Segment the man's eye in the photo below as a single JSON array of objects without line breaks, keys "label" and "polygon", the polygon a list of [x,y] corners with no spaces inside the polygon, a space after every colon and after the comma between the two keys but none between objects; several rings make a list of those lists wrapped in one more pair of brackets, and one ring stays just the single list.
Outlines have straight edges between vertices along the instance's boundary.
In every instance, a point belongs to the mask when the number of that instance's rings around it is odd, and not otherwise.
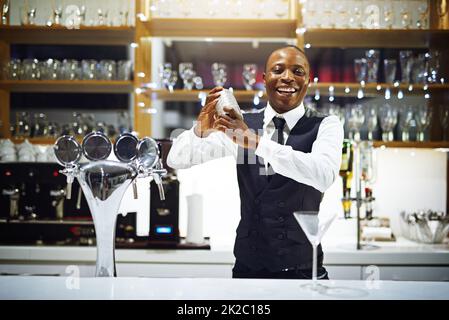
[{"label": "man's eye", "polygon": [[296,69],[295,72],[295,74],[300,75],[301,75],[301,76],[305,74],[305,73],[304,69]]},{"label": "man's eye", "polygon": [[280,68],[275,68],[274,70],[273,68],[273,73],[276,73],[277,74],[282,72],[282,69]]}]

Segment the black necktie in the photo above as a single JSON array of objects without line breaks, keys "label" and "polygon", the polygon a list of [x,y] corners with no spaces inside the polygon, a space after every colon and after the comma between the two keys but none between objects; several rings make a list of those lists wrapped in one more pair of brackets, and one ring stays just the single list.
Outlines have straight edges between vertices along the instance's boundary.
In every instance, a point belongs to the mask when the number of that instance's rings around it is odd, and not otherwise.
[{"label": "black necktie", "polygon": [[[271,139],[276,142],[282,145],[284,145],[284,141],[283,130],[285,126],[286,122],[284,118],[274,117],[273,122],[275,126],[275,131],[273,134]],[[269,165],[268,168],[268,181],[271,181],[272,176],[274,173],[273,168],[272,170],[271,165]]]},{"label": "black necktie", "polygon": [[284,144],[284,139],[283,132],[286,122],[284,118],[274,117],[273,120],[275,127],[276,130],[275,131],[272,137],[272,140],[282,145]]}]

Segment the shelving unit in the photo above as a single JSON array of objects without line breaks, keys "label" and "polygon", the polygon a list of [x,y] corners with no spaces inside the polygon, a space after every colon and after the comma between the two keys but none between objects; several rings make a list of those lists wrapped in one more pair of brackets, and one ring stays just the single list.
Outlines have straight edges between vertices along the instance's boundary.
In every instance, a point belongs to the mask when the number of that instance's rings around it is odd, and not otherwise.
[{"label": "shelving unit", "polygon": [[[69,29],[63,26],[20,26],[0,25],[0,63],[10,60],[10,46],[14,44],[34,44],[57,45],[129,45],[135,40],[135,27],[111,27],[107,26],[85,27],[81,27],[78,29]],[[9,131],[10,111],[10,94],[14,92],[71,93],[131,93],[135,90],[133,81],[116,81],[78,80],[74,81],[58,80],[0,80],[0,119],[2,126],[0,137],[7,138],[12,137]],[[39,138],[31,138],[29,142],[41,144],[53,143],[55,139]]]}]

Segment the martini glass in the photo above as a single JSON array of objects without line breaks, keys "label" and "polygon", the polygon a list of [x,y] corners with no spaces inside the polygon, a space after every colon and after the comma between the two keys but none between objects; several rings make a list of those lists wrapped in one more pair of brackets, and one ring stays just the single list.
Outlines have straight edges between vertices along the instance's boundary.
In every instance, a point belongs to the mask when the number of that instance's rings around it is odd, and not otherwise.
[{"label": "martini glass", "polygon": [[327,287],[317,283],[317,248],[320,243],[323,236],[337,215],[335,214],[331,215],[327,214],[323,215],[324,214],[318,215],[317,211],[297,211],[293,213],[295,218],[311,244],[313,249],[313,256],[312,279],[312,284],[307,284],[303,286],[309,290],[316,291],[322,291],[323,289],[327,289]]}]

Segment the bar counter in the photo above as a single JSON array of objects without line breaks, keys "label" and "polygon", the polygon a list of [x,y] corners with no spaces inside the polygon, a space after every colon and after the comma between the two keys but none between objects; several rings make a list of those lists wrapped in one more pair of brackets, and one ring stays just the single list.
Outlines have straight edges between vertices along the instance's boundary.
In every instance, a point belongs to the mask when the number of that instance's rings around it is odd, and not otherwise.
[{"label": "bar counter", "polygon": [[386,299],[390,300],[415,299],[432,300],[449,299],[449,282],[444,282],[364,281],[333,280],[327,281],[317,281],[324,288],[317,292],[304,287],[310,280],[223,279],[211,278],[194,279],[190,278],[83,278],[59,277],[23,277],[1,276],[0,281],[0,299],[126,299],[177,300],[268,300],[349,299],[366,299],[371,300]]}]

